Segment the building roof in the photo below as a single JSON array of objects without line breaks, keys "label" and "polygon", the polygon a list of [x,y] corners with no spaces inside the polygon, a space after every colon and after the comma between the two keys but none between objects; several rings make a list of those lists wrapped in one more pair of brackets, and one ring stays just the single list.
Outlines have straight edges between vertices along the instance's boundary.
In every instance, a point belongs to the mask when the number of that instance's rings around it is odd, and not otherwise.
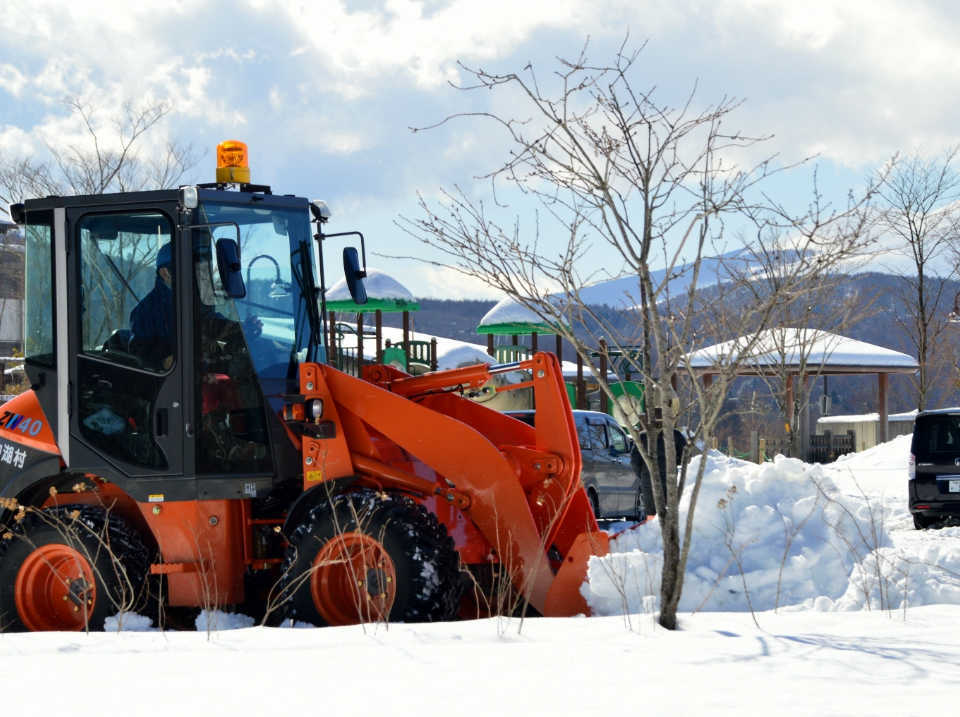
[{"label": "building roof", "polygon": [[398,312],[405,311],[417,311],[419,307],[410,291],[395,278],[378,269],[368,268],[364,282],[368,300],[366,304],[359,305],[354,303],[344,278],[329,288],[326,293],[326,306],[329,311],[365,312],[378,310]]},{"label": "building roof", "polygon": [[499,302],[484,315],[477,326],[477,334],[509,335],[539,333],[556,333],[556,325],[552,325],[546,322],[534,312],[510,297],[506,297]]},{"label": "building roof", "polygon": [[770,367],[784,367],[800,372],[817,372],[823,374],[854,373],[912,373],[920,367],[912,356],[883,347],[820,330],[779,327],[766,330],[758,334],[744,336],[697,350],[687,355],[691,367],[699,373],[712,373],[726,365],[742,351],[748,351],[749,355],[742,363],[739,374],[762,373]]}]

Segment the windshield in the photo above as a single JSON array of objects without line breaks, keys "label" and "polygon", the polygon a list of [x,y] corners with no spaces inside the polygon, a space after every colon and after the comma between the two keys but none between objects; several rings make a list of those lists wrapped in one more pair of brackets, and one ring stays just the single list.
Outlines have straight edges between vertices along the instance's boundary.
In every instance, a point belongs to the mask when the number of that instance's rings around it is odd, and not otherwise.
[{"label": "windshield", "polygon": [[[199,223],[210,226],[194,231],[195,268],[201,316],[211,314],[240,325],[253,366],[265,394],[274,395],[296,391],[298,362],[315,360],[320,330],[313,326],[308,298],[313,293],[312,256],[309,219],[306,209],[255,206],[207,201],[200,205]],[[247,294],[241,299],[228,297],[220,282],[216,259],[216,242],[220,239],[239,239],[242,274]]]}]

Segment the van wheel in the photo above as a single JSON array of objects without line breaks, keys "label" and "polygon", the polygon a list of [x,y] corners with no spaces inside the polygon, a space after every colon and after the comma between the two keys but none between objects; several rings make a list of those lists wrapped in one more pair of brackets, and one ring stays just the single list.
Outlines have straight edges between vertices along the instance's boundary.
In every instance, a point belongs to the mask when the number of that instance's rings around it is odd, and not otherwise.
[{"label": "van wheel", "polygon": [[920,530],[928,529],[937,523],[937,518],[927,517],[920,514],[913,514],[913,520],[915,529]]},{"label": "van wheel", "polygon": [[599,520],[601,516],[599,503],[598,496],[595,490],[591,489],[588,492],[588,496],[590,503],[595,519]]},{"label": "van wheel", "polygon": [[635,502],[635,518],[637,522],[644,522],[647,518],[647,516],[652,512],[647,507],[646,499],[642,490],[638,490]]}]

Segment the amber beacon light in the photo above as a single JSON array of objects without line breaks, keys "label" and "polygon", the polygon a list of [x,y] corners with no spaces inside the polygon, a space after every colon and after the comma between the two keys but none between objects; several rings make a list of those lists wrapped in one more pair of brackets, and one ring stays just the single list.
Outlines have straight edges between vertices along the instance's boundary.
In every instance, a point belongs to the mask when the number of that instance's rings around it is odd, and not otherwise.
[{"label": "amber beacon light", "polygon": [[243,142],[232,140],[228,140],[217,145],[217,159],[216,182],[221,183],[250,183],[250,173],[248,161],[248,152],[247,145]]}]

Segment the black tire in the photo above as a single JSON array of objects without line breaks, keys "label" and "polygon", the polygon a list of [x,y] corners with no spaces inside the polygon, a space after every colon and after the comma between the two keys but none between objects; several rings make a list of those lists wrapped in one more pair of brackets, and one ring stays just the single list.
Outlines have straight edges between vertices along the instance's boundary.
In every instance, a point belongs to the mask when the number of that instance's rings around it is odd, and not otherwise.
[{"label": "black tire", "polygon": [[[138,532],[120,517],[95,506],[68,505],[28,512],[21,521],[8,520],[0,546],[0,626],[12,631],[103,629],[106,618],[122,611],[136,611],[145,605],[148,593],[147,577],[151,556]],[[75,574],[68,586],[61,580]],[[28,585],[47,586],[32,588]]]},{"label": "black tire", "polygon": [[[648,515],[660,515],[660,511],[656,511],[651,476],[645,463],[640,456],[635,446],[631,453],[631,461],[635,472],[639,478],[639,488]],[[665,443],[661,434],[658,441],[657,462],[662,492],[666,497],[666,466]],[[676,465],[680,465],[687,442],[683,434],[675,430],[674,437],[676,456]],[[641,434],[641,440],[646,446],[646,434]]]},{"label": "black tire", "polygon": [[[455,544],[435,516],[408,497],[363,489],[335,495],[310,509],[289,537],[289,546],[283,572],[284,596],[290,595],[285,610],[288,618],[317,625],[346,624],[383,619],[395,622],[443,621],[454,618],[458,612],[463,586]],[[321,556],[340,555],[342,541],[349,540],[365,541],[388,559],[383,569],[377,566],[362,568],[362,584],[351,605],[340,604],[340,619],[328,604],[317,604],[316,594],[324,595],[321,586],[327,584],[324,570],[348,570],[351,566],[338,568],[335,561],[321,560]],[[392,605],[386,605],[386,615],[359,606],[360,599],[369,600],[378,598],[377,592],[384,589],[384,574],[396,577]]]},{"label": "black tire", "polygon": [[645,521],[649,512],[644,494],[643,495],[642,486],[640,491],[639,489],[636,495],[634,516],[636,521],[641,522]]},{"label": "black tire", "polygon": [[598,496],[595,490],[589,489],[587,492],[590,505],[596,520],[600,520],[601,516]]},{"label": "black tire", "polygon": [[915,529],[920,530],[928,529],[937,523],[937,518],[927,517],[920,514],[914,513],[913,518]]}]

